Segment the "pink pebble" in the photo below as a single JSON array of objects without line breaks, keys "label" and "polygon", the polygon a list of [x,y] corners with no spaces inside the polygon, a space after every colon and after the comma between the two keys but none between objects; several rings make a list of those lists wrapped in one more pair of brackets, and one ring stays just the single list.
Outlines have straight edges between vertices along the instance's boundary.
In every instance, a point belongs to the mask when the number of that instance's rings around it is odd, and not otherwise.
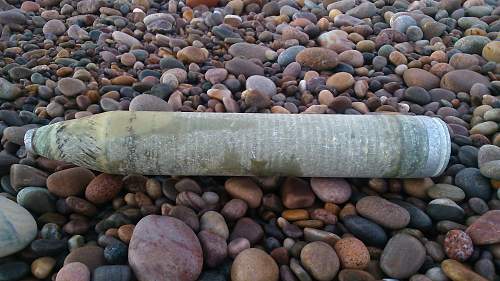
[{"label": "pink pebble", "polygon": [[68,264],[61,268],[61,269],[58,273],[56,279],[56,281],[90,281],[90,272],[86,265],[82,263],[78,262],[74,262]]}]

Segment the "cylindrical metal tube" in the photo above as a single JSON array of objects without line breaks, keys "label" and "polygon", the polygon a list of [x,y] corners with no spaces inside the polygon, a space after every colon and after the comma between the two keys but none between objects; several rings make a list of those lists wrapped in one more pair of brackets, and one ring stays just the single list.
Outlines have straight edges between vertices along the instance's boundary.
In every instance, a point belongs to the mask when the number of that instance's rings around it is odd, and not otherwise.
[{"label": "cylindrical metal tube", "polygon": [[52,159],[62,160],[95,170],[117,174],[172,175],[213,175],[236,176],[253,175],[257,176],[278,175],[313,177],[381,177],[404,178],[438,176],[445,168],[449,159],[451,147],[450,137],[446,124],[439,119],[422,116],[388,115],[241,114],[219,113],[144,112],[119,111],[100,114],[45,126],[28,133],[25,138],[27,150]]}]

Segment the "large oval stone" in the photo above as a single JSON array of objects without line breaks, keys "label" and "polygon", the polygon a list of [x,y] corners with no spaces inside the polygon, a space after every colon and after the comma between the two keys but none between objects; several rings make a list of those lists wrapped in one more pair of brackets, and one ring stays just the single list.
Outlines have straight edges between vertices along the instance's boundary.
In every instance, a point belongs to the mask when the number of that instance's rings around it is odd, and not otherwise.
[{"label": "large oval stone", "polygon": [[398,229],[403,228],[409,224],[410,220],[410,216],[408,212],[403,208],[387,200],[377,196],[367,196],[358,201],[356,205],[356,209],[361,215],[374,221],[380,225],[390,229]]},{"label": "large oval stone", "polygon": [[303,66],[308,67],[314,70],[318,70],[318,71],[331,69],[338,65],[338,57],[337,53],[329,49],[325,48],[314,47],[312,48],[308,48],[303,50],[298,53],[295,60]]},{"label": "large oval stone", "polygon": [[0,195],[0,258],[18,252],[24,248],[36,237],[37,231],[37,226],[35,220],[28,211],[12,201]]},{"label": "large oval stone", "polygon": [[196,281],[201,272],[203,263],[203,255],[201,245],[194,232],[183,222],[175,218],[155,215],[149,215],[139,221],[134,230],[129,246],[129,263],[139,281],[170,281],[174,280],[179,281]]},{"label": "large oval stone", "polygon": [[249,248],[238,254],[233,263],[231,269],[231,281],[277,281],[279,277],[279,269],[274,259],[262,250],[255,248]]},{"label": "large oval stone", "polygon": [[467,228],[466,232],[471,238],[475,245],[486,245],[498,243],[500,242],[500,210],[492,210],[487,212],[477,219]]},{"label": "large oval stone", "polygon": [[430,90],[439,87],[440,79],[433,74],[422,69],[414,68],[410,68],[403,73],[403,78],[405,83],[409,86],[416,86],[421,87],[427,90]]},{"label": "large oval stone", "polygon": [[[469,92],[474,84],[479,83],[489,87],[490,82],[488,78],[484,76],[479,73],[469,70],[465,69],[460,70],[456,70],[446,73],[442,78],[440,84],[441,88],[447,89],[452,91],[456,93],[461,92]],[[468,79],[464,79],[465,76]]]},{"label": "large oval stone", "polygon": [[334,249],[328,244],[322,241],[316,241],[305,245],[300,253],[300,259],[302,264],[307,271],[317,280],[321,281],[325,281],[332,280],[336,275],[338,271],[340,266],[340,262],[338,257]]},{"label": "large oval stone", "polygon": [[419,240],[407,234],[397,234],[389,240],[382,253],[380,260],[380,267],[387,275],[393,278],[402,279],[408,278],[417,272],[423,264],[425,259],[426,251],[424,247]]}]

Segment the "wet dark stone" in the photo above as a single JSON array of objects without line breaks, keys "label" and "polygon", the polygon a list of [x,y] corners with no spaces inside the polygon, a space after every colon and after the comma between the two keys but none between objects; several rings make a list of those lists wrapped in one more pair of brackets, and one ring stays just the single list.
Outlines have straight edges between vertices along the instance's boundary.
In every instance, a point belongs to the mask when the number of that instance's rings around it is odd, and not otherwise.
[{"label": "wet dark stone", "polygon": [[486,201],[490,200],[491,194],[491,190],[490,186],[489,181],[486,177],[482,176],[478,168],[465,168],[456,174],[455,179],[455,185],[456,185],[463,189],[466,194],[467,198],[478,197]]},{"label": "wet dark stone", "polygon": [[377,224],[367,219],[357,216],[348,216],[343,219],[344,226],[356,237],[362,241],[366,244],[370,246],[374,246],[383,247],[387,241],[387,236],[383,228]]},{"label": "wet dark stone", "polygon": [[47,239],[41,239],[37,240],[34,240],[31,244],[31,250],[36,254],[40,256],[55,256],[61,253],[67,249],[67,242],[63,240]]}]

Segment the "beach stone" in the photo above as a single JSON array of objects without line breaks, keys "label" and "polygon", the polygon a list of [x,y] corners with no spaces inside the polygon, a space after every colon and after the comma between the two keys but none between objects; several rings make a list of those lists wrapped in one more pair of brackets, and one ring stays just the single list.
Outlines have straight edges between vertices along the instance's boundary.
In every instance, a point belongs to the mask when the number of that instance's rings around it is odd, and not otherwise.
[{"label": "beach stone", "polygon": [[89,270],[93,272],[97,267],[104,265],[106,261],[104,257],[104,250],[100,247],[93,245],[89,245],[81,247],[72,250],[66,257],[64,261],[64,266],[75,262],[79,262],[84,264]]},{"label": "beach stone", "polygon": [[226,203],[220,212],[224,217],[227,220],[236,220],[244,216],[247,211],[248,207],[248,206],[245,201],[244,201],[240,199],[232,199]]},{"label": "beach stone", "polygon": [[464,214],[464,210],[453,201],[449,199],[445,198],[433,199],[427,206],[426,212],[431,218],[437,221],[447,220],[456,221],[462,221]]},{"label": "beach stone", "polygon": [[363,56],[361,52],[357,50],[348,50],[339,54],[339,60],[354,67],[362,67],[364,64],[364,60]]},{"label": "beach stone", "polygon": [[491,193],[489,182],[487,178],[482,175],[479,169],[475,168],[465,168],[458,172],[455,177],[455,184],[463,190],[468,198],[476,197],[480,198],[484,200],[489,200]]},{"label": "beach stone", "polygon": [[339,259],[336,253],[332,247],[326,243],[321,241],[315,241],[304,246],[300,253],[300,260],[304,268],[317,280],[321,281],[325,281],[332,280],[337,274],[340,267]]},{"label": "beach stone", "polygon": [[322,90],[318,95],[318,102],[322,105],[330,106],[333,102],[334,100],[334,96],[330,91],[326,90]]},{"label": "beach stone", "polygon": [[348,39],[348,35],[345,31],[339,30],[333,30],[324,33],[319,36],[318,41],[322,47],[329,49],[337,53],[341,53],[345,51],[355,49],[355,44]]},{"label": "beach stone", "polygon": [[279,277],[279,269],[274,259],[265,252],[256,248],[251,248],[240,252],[233,262],[231,269],[231,281],[278,281]]},{"label": "beach stone", "polygon": [[473,134],[479,134],[488,136],[489,135],[496,133],[499,127],[497,123],[498,122],[490,121],[485,121],[487,122],[480,123],[471,128],[470,133]]},{"label": "beach stone", "polygon": [[487,38],[487,37],[475,35],[470,35],[461,38],[454,44],[454,48],[468,54],[477,54],[481,55],[484,47],[489,43],[490,43],[490,39]]},{"label": "beach stone", "polygon": [[420,105],[424,105],[430,103],[431,101],[431,97],[430,95],[424,88],[416,86],[411,86],[405,90],[403,98],[412,102],[416,103]]},{"label": "beach stone", "polygon": [[311,178],[310,184],[312,190],[317,197],[324,202],[329,202],[337,204],[342,204],[348,201],[351,195],[351,187],[349,183],[345,180],[340,178]]},{"label": "beach stone", "polygon": [[500,109],[496,108],[494,109],[488,110],[488,111],[484,113],[484,120],[489,121],[491,121],[500,122]]},{"label": "beach stone", "polygon": [[201,272],[203,263],[203,254],[200,242],[192,230],[186,224],[179,220],[171,217],[153,215],[149,215],[141,219],[134,229],[133,235],[129,245],[129,264],[139,281],[156,280],[160,281],[163,280],[196,281]]},{"label": "beach stone", "polygon": [[447,232],[445,238],[443,247],[446,254],[449,258],[463,262],[472,256],[474,250],[473,243],[470,237],[463,230],[451,230]]},{"label": "beach stone", "polygon": [[338,57],[337,53],[329,49],[325,48],[314,47],[312,48],[307,48],[299,52],[296,57],[296,61],[303,66],[308,67],[314,70],[318,70],[318,71],[331,69],[337,66],[338,62]]},{"label": "beach stone", "polygon": [[344,14],[340,14],[336,16],[335,15],[334,22],[335,26],[339,26],[337,27],[344,26],[351,26],[362,25],[366,23],[362,20],[352,16]]},{"label": "beach stone", "polygon": [[18,163],[19,161],[20,160],[16,157],[7,153],[1,153],[0,156],[0,174],[7,174],[13,165]]},{"label": "beach stone", "polygon": [[269,107],[271,104],[271,100],[269,96],[268,95],[256,90],[247,90],[245,93],[245,99],[244,97],[245,104],[251,107],[254,107],[258,109],[263,109]]},{"label": "beach stone", "polygon": [[421,87],[428,91],[435,88],[439,88],[440,78],[431,73],[422,69],[414,68],[410,68],[403,73],[403,78],[405,83],[409,86],[416,86]]},{"label": "beach stone", "polygon": [[187,0],[186,3],[189,7],[193,8],[202,5],[204,5],[208,7],[214,7],[218,5],[219,1],[220,0]]},{"label": "beach stone", "polygon": [[3,130],[3,138],[8,141],[9,141],[18,145],[24,145],[24,136],[30,127],[26,126],[20,127],[16,127],[12,126],[14,127],[7,127],[7,128]]},{"label": "beach stone", "polygon": [[142,45],[140,41],[134,37],[126,33],[119,31],[114,31],[112,34],[112,36],[113,40],[119,43],[127,46],[130,48],[134,47],[135,46],[142,47]]},{"label": "beach stone", "polygon": [[104,257],[107,263],[110,264],[122,264],[126,263],[127,259],[127,245],[123,243],[117,241],[117,242],[109,244],[104,249]]},{"label": "beach stone", "polygon": [[188,225],[193,231],[198,232],[200,223],[197,214],[191,209],[185,206],[181,205],[177,205],[173,207],[169,211],[168,215],[172,217],[176,218],[182,221]]},{"label": "beach stone", "polygon": [[240,252],[251,247],[250,242],[245,238],[238,238],[231,241],[228,246],[228,254],[230,257],[234,259]]},{"label": "beach stone", "polygon": [[407,15],[393,15],[390,20],[390,27],[400,32],[405,33],[409,27],[413,26],[417,26],[417,22],[411,16]]},{"label": "beach stone", "polygon": [[15,7],[11,6],[12,10],[0,11],[0,24],[17,24],[22,25],[26,24],[27,19],[25,15],[20,11],[12,9]]},{"label": "beach stone", "polygon": [[479,61],[477,57],[473,55],[462,53],[458,53],[453,55],[450,59],[449,63],[453,68],[458,69],[468,69],[473,67],[479,64]]},{"label": "beach stone", "polygon": [[53,118],[56,117],[60,117],[64,115],[64,109],[63,105],[60,104],[55,102],[50,102],[46,108],[46,111],[49,116]]},{"label": "beach stone", "polygon": [[10,168],[10,184],[14,190],[18,191],[25,187],[30,186],[45,186],[47,178],[47,174],[45,172],[30,166],[21,164],[13,164]]},{"label": "beach stone", "polygon": [[43,33],[46,34],[53,34],[57,36],[63,35],[66,31],[66,27],[64,23],[60,20],[56,19],[51,19],[53,20],[49,20],[43,27]]},{"label": "beach stone", "polygon": [[425,22],[422,26],[422,30],[424,34],[424,39],[428,39],[429,40],[435,37],[437,37],[441,36],[446,29],[448,27],[444,24],[439,22],[429,20]]},{"label": "beach stone", "polygon": [[205,74],[205,79],[211,83],[213,84],[217,84],[222,82],[223,81],[227,78],[228,72],[226,69],[222,68],[213,68],[208,70],[207,70]]},{"label": "beach stone", "polygon": [[177,59],[185,63],[198,63],[198,64],[202,63],[206,60],[207,60],[209,54],[207,50],[203,48],[199,48],[192,46],[187,46],[179,51],[178,53],[177,51]]},{"label": "beach stone", "polygon": [[343,269],[339,272],[338,276],[338,280],[341,281],[375,281],[376,279],[369,273],[365,271],[353,269]]},{"label": "beach stone", "polygon": [[487,212],[474,221],[467,229],[466,232],[471,238],[475,245],[489,245],[494,244],[500,242],[500,210],[492,210]]},{"label": "beach stone", "polygon": [[410,215],[410,222],[407,227],[414,228],[421,230],[430,230],[432,227],[432,221],[430,217],[422,210],[414,205],[408,202],[400,200],[391,200],[391,202],[395,203],[407,210]]},{"label": "beach stone", "polygon": [[390,239],[384,249],[380,258],[380,267],[384,273],[393,278],[401,279],[410,277],[418,271],[425,261],[426,250],[419,240],[407,234],[397,234]]},{"label": "beach stone", "polygon": [[390,229],[398,229],[403,228],[408,224],[410,220],[410,216],[408,212],[403,208],[380,197],[376,196],[368,196],[364,197],[356,203],[356,210],[363,216],[374,221],[379,224]]},{"label": "beach stone", "polygon": [[279,64],[284,67],[288,65],[293,62],[295,62],[297,54],[301,51],[305,49],[305,47],[300,45],[296,46],[293,46],[286,49],[282,52],[279,55],[277,59],[278,64]]},{"label": "beach stone", "polygon": [[55,212],[55,199],[46,188],[34,187],[27,187],[19,191],[17,195],[17,203],[25,208],[30,211],[40,214],[51,212]]},{"label": "beach stone", "polygon": [[129,107],[129,111],[163,111],[167,112],[170,111],[174,111],[172,106],[164,100],[160,98],[153,95],[145,94],[141,94],[131,100]]},{"label": "beach stone", "polygon": [[382,247],[386,244],[387,240],[387,235],[382,227],[375,223],[367,219],[363,218],[359,216],[352,215],[343,218],[342,220],[345,226],[349,231],[349,232],[369,246],[373,246]]},{"label": "beach stone", "polygon": [[260,45],[252,44],[245,42],[240,42],[232,45],[228,48],[228,53],[235,57],[239,57],[245,59],[257,59],[263,62],[270,60],[276,56],[275,52],[267,47]]},{"label": "beach stone", "polygon": [[246,89],[249,90],[255,90],[270,97],[271,97],[276,94],[277,91],[276,86],[273,81],[266,77],[259,75],[254,75],[249,77],[246,81]]},{"label": "beach stone", "polygon": [[149,14],[148,16],[144,17],[143,21],[146,26],[148,31],[155,33],[169,33],[175,30],[174,26],[175,24],[175,19],[172,15],[165,13],[155,13],[153,14]]},{"label": "beach stone", "polygon": [[77,11],[81,13],[82,14],[93,13],[97,12],[100,7],[100,5],[99,1],[95,0],[82,0],[84,1],[79,1],[76,7],[77,7]]},{"label": "beach stone", "polygon": [[55,280],[58,281],[90,281],[91,277],[89,269],[86,265],[80,262],[73,262],[65,265],[58,272]]},{"label": "beach stone", "polygon": [[31,243],[30,248],[34,253],[40,256],[53,256],[59,254],[67,249],[67,244],[66,242],[62,240],[50,239],[38,239],[36,240],[35,240]]},{"label": "beach stone", "polygon": [[433,199],[443,198],[447,198],[451,200],[456,202],[460,202],[464,200],[465,198],[465,194],[463,190],[456,186],[448,184],[436,184],[427,190],[427,192],[428,196]]},{"label": "beach stone", "polygon": [[245,238],[253,245],[261,241],[264,235],[264,231],[262,227],[256,222],[252,219],[248,217],[244,217],[239,219],[236,224],[233,228],[230,234],[230,241],[240,238]]},{"label": "beach stone", "polygon": [[[441,88],[447,89],[456,93],[461,92],[469,92],[474,84],[479,83],[487,86],[491,83],[488,78],[476,72],[470,70],[462,69],[460,70],[456,70],[446,73],[441,79],[440,84]],[[463,77],[468,77],[468,79],[463,79]]]},{"label": "beach stone", "polygon": [[19,261],[11,261],[7,260],[7,261],[1,264],[0,265],[0,280],[4,281],[19,280],[29,274],[29,267],[25,262]]},{"label": "beach stone", "polygon": [[27,246],[37,235],[37,226],[35,220],[27,210],[14,202],[0,195],[0,206],[3,206],[0,210],[0,258],[8,256],[21,250]]},{"label": "beach stone", "polygon": [[218,266],[223,262],[227,255],[228,250],[227,249],[226,239],[222,237],[215,233],[205,230],[203,230],[198,233],[198,237],[200,241],[203,251],[204,257],[204,261],[207,266],[211,268],[214,268]]},{"label": "beach stone", "polygon": [[259,186],[253,181],[249,178],[245,177],[235,177],[228,179],[225,183],[225,190],[234,198],[240,199],[246,202],[250,208],[256,208],[260,206],[263,194],[263,193]]},{"label": "beach stone", "polygon": [[229,72],[235,75],[239,75],[241,74],[245,76],[245,77],[249,77],[253,75],[264,75],[264,69],[260,66],[254,63],[244,59],[238,58],[240,57],[236,57],[228,61],[225,62],[225,69]]},{"label": "beach stone", "polygon": [[307,182],[301,179],[293,177],[288,177],[283,184],[281,189],[281,193],[283,205],[287,208],[291,209],[304,208],[310,207],[314,202],[315,196]]},{"label": "beach stone", "polygon": [[443,271],[447,277],[454,281],[486,281],[488,280],[467,267],[461,263],[452,259],[448,259],[441,262],[441,267]]},{"label": "beach stone", "polygon": [[68,28],[67,32],[68,36],[73,39],[78,40],[86,40],[90,39],[88,32],[82,28],[77,25],[72,25]]},{"label": "beach stone", "polygon": [[85,168],[81,167],[75,167],[56,172],[50,175],[47,179],[47,187],[49,191],[53,194],[63,198],[71,196],[79,195],[84,193],[85,189],[90,182],[94,179],[94,174],[89,170]]},{"label": "beach stone", "polygon": [[482,55],[485,59],[489,61],[493,61],[497,63],[500,63],[500,41],[491,41],[485,45],[482,51]]},{"label": "beach stone", "polygon": [[33,261],[31,265],[31,271],[33,275],[34,276],[39,279],[43,279],[47,278],[53,269],[56,263],[56,259],[49,257],[42,257]]},{"label": "beach stone", "polygon": [[64,95],[69,97],[73,97],[81,93],[86,89],[86,85],[80,80],[73,78],[66,77],[61,79],[60,79],[57,84],[58,88]]},{"label": "beach stone", "polygon": [[85,189],[85,198],[91,202],[95,204],[102,204],[112,200],[116,197],[121,190],[123,185],[122,178],[121,176],[103,173],[100,174],[89,182]]},{"label": "beach stone", "polygon": [[8,72],[8,73],[12,80],[29,79],[33,73],[33,71],[25,67],[12,67]]},{"label": "beach stone", "polygon": [[106,266],[101,266],[95,269],[92,276],[92,281],[130,281],[132,278],[132,273],[130,267],[123,265],[104,265]]},{"label": "beach stone", "polygon": [[360,19],[367,18],[374,16],[377,12],[377,8],[374,3],[368,2],[364,2],[358,5],[346,12],[346,14]]},{"label": "beach stone", "polygon": [[289,40],[295,40],[299,41],[299,44],[306,44],[309,40],[309,36],[305,33],[296,28],[292,27],[285,27],[282,31],[281,39],[286,41]]},{"label": "beach stone", "polygon": [[326,82],[326,85],[331,88],[335,88],[338,92],[343,92],[350,88],[354,85],[355,81],[353,77],[350,73],[344,72],[338,72],[329,77]]},{"label": "beach stone", "polygon": [[335,9],[340,11],[343,13],[344,13],[351,9],[355,7],[356,3],[354,0],[342,0],[334,2],[328,4],[327,9],[330,11]]},{"label": "beach stone", "polygon": [[489,178],[496,180],[500,180],[500,160],[495,160],[487,163],[483,164],[480,170],[481,174],[486,177]]},{"label": "beach stone", "polygon": [[478,154],[478,165],[480,169],[485,163],[496,160],[500,160],[500,147],[493,145],[484,145],[480,147]]},{"label": "beach stone", "polygon": [[[374,40],[375,43],[377,47],[380,47],[384,45],[390,45],[393,43],[399,43],[406,42],[407,38],[405,34],[396,30],[387,28],[388,29],[383,29],[377,36]],[[425,35],[425,31],[424,29],[424,33]]]},{"label": "beach stone", "polygon": [[348,238],[343,238],[336,242],[334,246],[336,252],[340,260],[340,262],[343,268],[356,269],[363,269],[367,267],[370,260],[370,255],[368,250],[361,240],[353,237],[346,237]]},{"label": "beach stone", "polygon": [[16,85],[11,83],[7,80],[3,78],[0,78],[0,99],[2,99],[10,101],[15,99],[20,96],[21,92],[21,89]]},{"label": "beach stone", "polygon": [[229,237],[229,230],[223,216],[217,212],[213,211],[208,211],[201,216],[200,221],[200,230],[204,230],[218,235],[224,239],[224,241],[228,239]]}]

